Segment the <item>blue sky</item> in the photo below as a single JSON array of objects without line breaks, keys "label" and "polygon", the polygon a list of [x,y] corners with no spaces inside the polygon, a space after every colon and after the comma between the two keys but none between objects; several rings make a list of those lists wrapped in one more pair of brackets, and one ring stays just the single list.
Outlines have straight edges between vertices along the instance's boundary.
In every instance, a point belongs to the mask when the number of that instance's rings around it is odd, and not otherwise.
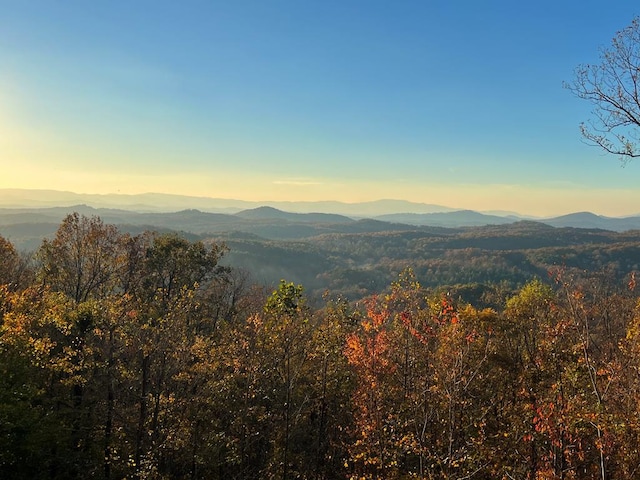
[{"label": "blue sky", "polygon": [[536,216],[586,210],[613,216],[640,213],[639,164],[631,163],[622,169],[619,160],[582,143],[577,125],[588,118],[591,108],[562,87],[578,64],[597,62],[599,50],[640,12],[636,2],[552,1],[254,1],[136,1],[132,2],[36,1],[0,2],[0,162],[7,174],[0,176],[0,188],[45,188],[87,193],[131,193],[158,192],[253,200],[337,200],[350,202],[392,198],[481,210],[508,210]]}]

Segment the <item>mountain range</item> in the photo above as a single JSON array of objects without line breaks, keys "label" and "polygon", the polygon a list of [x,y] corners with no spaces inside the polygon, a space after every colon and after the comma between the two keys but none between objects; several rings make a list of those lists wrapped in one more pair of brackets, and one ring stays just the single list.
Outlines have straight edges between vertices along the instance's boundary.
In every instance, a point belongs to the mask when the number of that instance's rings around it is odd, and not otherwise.
[{"label": "mountain range", "polygon": [[0,208],[37,208],[84,205],[100,208],[128,210],[139,212],[172,212],[188,209],[197,209],[204,212],[233,214],[244,210],[267,206],[292,213],[310,213],[317,212],[332,213],[354,217],[365,217],[404,212],[427,213],[455,211],[455,208],[438,205],[410,202],[402,200],[380,200],[368,202],[348,203],[333,201],[301,202],[255,202],[239,200],[154,193],[130,195],[122,194],[82,194],[52,190],[16,189],[0,189]]},{"label": "mountain range", "polygon": [[[348,204],[337,202],[314,202],[290,203],[276,202],[266,206],[242,201],[157,194],[131,195],[83,195],[64,192],[33,190],[0,190],[0,234],[23,248],[37,248],[43,237],[53,234],[64,217],[69,213],[76,212],[88,216],[98,216],[106,223],[115,224],[128,231],[137,232],[144,230],[167,231],[180,231],[198,236],[209,235],[249,234],[262,238],[276,240],[301,239],[329,233],[368,233],[411,230],[424,231],[441,228],[460,229],[490,225],[504,225],[533,219],[506,212],[501,215],[395,200]],[[606,217],[587,212],[580,212],[567,215],[533,221],[551,226],[606,230],[620,232],[640,229],[640,216],[620,218]],[[75,199],[84,199],[91,203],[74,204],[69,202]]]}]

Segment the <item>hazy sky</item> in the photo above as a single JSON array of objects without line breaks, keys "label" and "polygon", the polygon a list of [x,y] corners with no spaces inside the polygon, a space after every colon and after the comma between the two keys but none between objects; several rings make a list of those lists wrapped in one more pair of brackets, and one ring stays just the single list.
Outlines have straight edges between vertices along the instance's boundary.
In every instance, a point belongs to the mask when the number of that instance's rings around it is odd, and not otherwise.
[{"label": "hazy sky", "polygon": [[252,200],[338,200],[350,202],[392,198],[481,210],[507,210],[542,215],[588,210],[601,214],[620,215],[640,213],[640,160],[622,168],[619,160],[581,142],[578,124],[589,117],[591,107],[562,88],[579,63],[596,63],[600,50],[640,12],[638,0],[608,2],[583,0],[499,1],[306,0],[212,1],[0,1],[0,188],[43,188],[88,193],[131,193],[158,192]]}]

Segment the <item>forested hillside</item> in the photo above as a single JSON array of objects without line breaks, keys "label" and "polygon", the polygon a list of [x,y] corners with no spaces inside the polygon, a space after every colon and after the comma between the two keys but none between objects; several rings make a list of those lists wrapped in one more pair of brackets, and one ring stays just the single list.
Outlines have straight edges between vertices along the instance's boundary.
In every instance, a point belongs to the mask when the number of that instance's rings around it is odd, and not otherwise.
[{"label": "forested hillside", "polygon": [[[328,254],[353,266],[318,302],[310,302],[304,286],[286,279],[270,290],[251,282],[249,273],[235,267],[226,245],[168,234],[128,234],[100,220],[75,214],[66,217],[53,238],[44,241],[31,259],[19,254],[10,242],[0,238],[0,473],[2,479],[135,478],[247,479],[426,478],[635,478],[639,475],[640,405],[640,315],[635,275],[639,259],[636,234],[556,229],[528,223],[443,234],[403,233],[321,236],[299,247],[300,256],[289,259],[311,269]],[[466,269],[473,282],[486,270],[486,282],[494,282],[511,269],[514,276],[501,284],[443,286],[436,280]],[[363,287],[348,277],[386,263],[393,266],[371,286]],[[356,303],[346,300],[341,290],[361,295]],[[237,244],[268,248],[260,241],[243,240]],[[280,253],[285,260],[294,247],[289,246]]]},{"label": "forested hillside", "polygon": [[[640,264],[640,230],[621,231],[553,226],[540,222],[512,220],[508,223],[481,226],[448,228],[436,226],[400,224],[370,219],[353,220],[339,215],[289,213],[271,208],[257,208],[232,215],[207,213],[192,210],[170,213],[139,213],[121,210],[95,209],[83,206],[78,213],[94,216],[98,212],[107,216],[103,220],[134,236],[146,231],[165,233],[176,232],[188,240],[228,245],[229,251],[221,260],[222,264],[247,273],[253,282],[274,287],[283,278],[303,285],[312,305],[319,306],[326,291],[338,292],[347,299],[353,301],[384,290],[404,269],[411,267],[425,287],[444,288],[465,294],[462,299],[486,306],[496,306],[489,297],[495,297],[497,285],[501,291],[514,291],[536,277],[547,282],[549,270],[562,267],[573,273],[584,271],[597,272],[619,282]],[[67,208],[4,210],[0,217],[0,235],[11,240],[19,251],[37,251],[43,238],[52,238],[59,224],[55,219],[64,217]]]},{"label": "forested hillside", "polygon": [[[578,276],[585,271],[602,274],[618,282],[640,266],[640,231],[633,231],[621,233],[599,230],[551,227],[542,223],[524,221],[512,224],[459,229],[429,228],[350,234],[326,234],[293,241],[276,241],[243,235],[215,237],[218,241],[226,243],[230,250],[224,262],[237,268],[244,268],[262,283],[276,284],[281,277],[303,284],[312,298],[320,298],[326,290],[338,292],[351,301],[382,291],[406,268],[412,268],[424,286],[433,288],[475,284],[474,291],[493,290],[497,284],[513,292],[535,277],[547,281],[550,271],[560,268]],[[476,295],[465,299],[476,302],[481,299]]]}]

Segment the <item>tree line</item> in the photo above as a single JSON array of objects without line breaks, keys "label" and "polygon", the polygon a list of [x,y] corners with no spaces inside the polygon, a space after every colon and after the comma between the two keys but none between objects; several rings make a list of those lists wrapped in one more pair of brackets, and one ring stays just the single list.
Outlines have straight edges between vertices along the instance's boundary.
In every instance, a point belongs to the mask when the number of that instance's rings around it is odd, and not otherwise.
[{"label": "tree line", "polygon": [[32,259],[24,259],[6,239],[0,240],[0,476],[6,479],[98,478],[103,479],[296,479],[496,479],[581,479],[636,478],[640,473],[640,375],[640,314],[635,277],[631,272],[623,284],[555,269],[549,279],[531,281],[516,291],[503,294],[493,309],[462,302],[455,292],[424,288],[409,268],[385,289],[354,303],[328,292],[320,308],[311,308],[302,286],[283,281],[273,290],[251,284],[244,274],[219,263],[226,251],[223,245],[189,240],[173,234],[126,234],[98,219],[74,214],[65,218],[53,239],[44,241]]}]

